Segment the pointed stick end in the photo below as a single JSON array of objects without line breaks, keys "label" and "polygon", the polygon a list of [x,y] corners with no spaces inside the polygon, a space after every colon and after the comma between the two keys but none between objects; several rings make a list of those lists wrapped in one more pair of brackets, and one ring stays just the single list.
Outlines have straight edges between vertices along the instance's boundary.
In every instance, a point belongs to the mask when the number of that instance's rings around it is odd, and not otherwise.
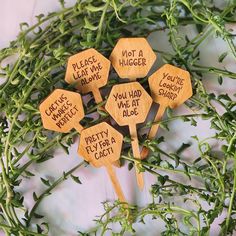
[{"label": "pointed stick end", "polygon": [[137,183],[140,190],[142,191],[144,187],[144,183],[143,174],[141,173],[137,173]]},{"label": "pointed stick end", "polygon": [[149,149],[145,147],[143,147],[141,153],[140,152],[141,160],[147,159],[145,158],[147,157],[149,153]]}]

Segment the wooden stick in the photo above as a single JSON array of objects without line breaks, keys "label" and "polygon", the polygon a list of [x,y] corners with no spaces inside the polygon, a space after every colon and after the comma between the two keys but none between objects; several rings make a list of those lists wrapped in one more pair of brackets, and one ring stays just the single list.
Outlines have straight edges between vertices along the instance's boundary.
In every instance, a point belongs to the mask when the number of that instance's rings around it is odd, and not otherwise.
[{"label": "wooden stick", "polygon": [[[105,122],[100,123],[90,127],[83,130],[80,137],[80,142],[78,150],[78,154],[90,163],[95,167],[99,168],[100,167],[105,166],[109,175],[117,195],[121,202],[126,202],[125,198],[115,173],[113,170],[112,165],[113,162],[119,160],[121,152],[123,140],[123,135],[120,133],[110,125]],[[91,138],[95,136],[97,138]]]},{"label": "wooden stick", "polygon": [[122,167],[121,166],[120,160],[118,160],[114,162],[111,164],[118,168]]},{"label": "wooden stick", "polygon": [[[167,107],[160,105],[153,122],[156,122],[161,121],[163,115],[166,109],[166,108]],[[159,123],[157,123],[152,125],[149,131],[148,138],[150,140],[154,138],[155,137],[159,127]],[[149,149],[145,147],[143,147],[141,153],[141,159],[145,159],[149,153]]]},{"label": "wooden stick", "polygon": [[110,164],[109,164],[105,166],[110,178],[116,193],[118,197],[121,202],[126,202],[126,199],[125,198],[119,182],[115,172],[113,169],[112,165]]},{"label": "wooden stick", "polygon": [[[161,121],[163,115],[166,109],[166,107],[161,105],[160,105],[155,117],[153,122],[156,122]],[[152,125],[148,135],[148,139],[153,139],[156,135],[157,131],[159,127],[159,123],[156,123]]]},{"label": "wooden stick", "polygon": [[102,102],[103,100],[102,96],[101,95],[100,90],[98,88],[94,88],[92,91],[96,104],[98,104]]},{"label": "wooden stick", "polygon": [[[138,140],[137,133],[136,124],[131,124],[130,123],[129,128],[131,139],[132,150],[133,152],[133,156],[138,159],[141,159],[140,153]],[[140,190],[142,190],[144,186],[143,174],[140,172],[139,171],[139,165],[141,164],[135,164],[136,172],[137,183],[139,187]]]}]

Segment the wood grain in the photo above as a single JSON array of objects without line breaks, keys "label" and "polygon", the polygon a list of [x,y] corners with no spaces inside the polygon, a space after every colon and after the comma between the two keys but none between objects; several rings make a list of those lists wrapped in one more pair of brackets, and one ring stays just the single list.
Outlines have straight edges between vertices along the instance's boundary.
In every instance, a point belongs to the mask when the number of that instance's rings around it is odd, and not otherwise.
[{"label": "wood grain", "polygon": [[[132,142],[131,142],[133,154],[135,158],[140,159],[140,153],[136,128],[136,124],[144,122],[149,111],[152,103],[152,99],[149,95],[138,82],[131,82],[129,83],[121,84],[113,86],[109,96],[106,103],[105,108],[107,111],[120,126],[128,125],[130,129],[130,134]],[[143,189],[144,183],[143,178],[143,174],[139,172],[139,167],[136,163],[136,170],[137,182],[140,189]]]},{"label": "wood grain", "polygon": [[[153,100],[160,105],[157,113],[153,121],[153,122],[157,122],[161,120],[166,108],[169,107],[173,109],[182,104],[188,99],[192,96],[192,88],[190,76],[189,72],[187,71],[171,65],[170,64],[166,64],[159,69],[148,78],[148,80]],[[154,138],[156,134],[160,124],[153,124],[149,132],[148,137],[150,140]],[[144,147],[141,153],[141,158],[143,159],[147,157],[148,153],[148,149]]]},{"label": "wood grain", "polygon": [[149,111],[152,103],[152,98],[138,82],[129,82],[131,83],[126,83],[113,86],[106,103],[105,108],[107,111],[120,126],[124,126],[126,125],[142,123],[144,122]]},{"label": "wood grain", "polygon": [[78,154],[95,167],[100,167],[105,166],[109,175],[117,195],[120,201],[126,202],[125,198],[115,173],[112,167],[112,163],[119,160],[123,141],[123,135],[116,130],[111,126],[105,122],[103,122],[83,130],[81,134],[79,147],[78,150]]},{"label": "wood grain", "polygon": [[75,84],[75,87],[83,94],[87,93],[92,92],[95,99],[96,103],[101,103],[102,99],[99,89],[107,84],[110,67],[111,62],[100,53],[96,50],[92,48],[89,49],[85,50],[74,55],[69,57],[66,70],[65,81],[70,84]]},{"label": "wood grain", "polygon": [[44,128],[55,131],[64,133],[68,133],[74,127],[80,134],[83,128],[79,122],[83,119],[84,115],[84,110],[81,95],[78,93],[65,90],[61,89],[56,89],[40,104],[39,108]]},{"label": "wood grain", "polygon": [[114,48],[109,58],[114,68],[118,74],[120,78],[126,78],[131,80],[135,80],[138,78],[142,78],[146,76],[151,68],[156,59],[156,55],[152,49],[148,42],[145,38],[120,38]]},{"label": "wood grain", "polygon": [[150,89],[152,98],[153,98],[154,102],[158,103],[162,106],[169,107],[173,109],[182,104],[189,98],[192,96],[192,88],[190,76],[189,72],[169,64],[166,64],[152,74],[148,79]]}]

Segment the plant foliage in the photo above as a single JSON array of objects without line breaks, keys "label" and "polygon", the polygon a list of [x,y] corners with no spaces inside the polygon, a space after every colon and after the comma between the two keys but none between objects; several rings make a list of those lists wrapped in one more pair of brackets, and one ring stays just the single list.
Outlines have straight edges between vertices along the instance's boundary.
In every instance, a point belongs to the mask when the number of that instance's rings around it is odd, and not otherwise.
[{"label": "plant foliage", "polygon": [[[152,32],[167,30],[172,52],[158,51],[164,61],[186,69],[190,72],[195,95],[186,104],[192,111],[190,115],[176,116],[169,109],[167,118],[161,122],[161,128],[168,128],[169,122],[179,120],[198,126],[198,119],[207,119],[214,133],[212,137],[201,140],[195,135],[191,141],[198,144],[198,152],[186,161],[182,156],[182,152],[190,146],[183,142],[178,150],[172,150],[168,153],[160,148],[160,143],[166,141],[162,138],[151,140],[143,138],[142,143],[152,151],[149,158],[141,162],[141,170],[156,176],[156,182],[150,190],[152,201],[144,207],[133,205],[126,206],[119,202],[104,202],[104,214],[96,219],[97,227],[88,232],[78,232],[78,235],[104,235],[111,230],[111,224],[117,223],[120,227],[120,231],[110,233],[110,235],[121,235],[128,232],[135,235],[134,223],[144,224],[147,216],[151,216],[154,221],[163,221],[166,227],[161,235],[209,235],[212,224],[216,218],[226,212],[224,220],[221,224],[220,235],[232,235],[236,225],[236,203],[235,199],[236,179],[235,161],[236,157],[236,104],[234,98],[227,95],[209,93],[204,86],[204,80],[209,74],[220,85],[226,80],[236,80],[236,73],[220,67],[204,66],[199,63],[199,47],[210,37],[220,37],[228,47],[228,51],[219,56],[219,63],[223,62],[228,55],[232,55],[235,63],[236,49],[234,42],[235,35],[228,29],[227,25],[236,23],[236,1],[223,1],[224,7],[220,8],[211,1],[201,0],[109,0],[85,1],[77,0],[73,7],[66,7],[65,2],[61,0],[62,10],[47,15],[39,14],[36,25],[30,26],[26,23],[22,23],[19,35],[8,47],[0,50],[0,56],[2,84],[0,88],[0,163],[1,167],[0,182],[0,228],[8,235],[48,235],[50,226],[42,215],[37,214],[37,209],[43,199],[52,193],[58,185],[70,177],[78,184],[82,184],[79,178],[72,174],[87,163],[83,162],[66,172],[58,179],[53,181],[41,177],[42,184],[48,189],[41,193],[33,193],[34,205],[30,210],[25,205],[24,196],[16,190],[24,177],[30,178],[35,175],[28,170],[32,163],[45,162],[53,157],[53,149],[62,147],[67,153],[77,131],[65,135],[48,131],[43,128],[38,109],[40,102],[53,90],[58,87],[73,90],[73,86],[68,86],[64,81],[66,61],[69,56],[87,48],[94,47],[108,57],[117,40],[121,37],[149,36]],[[126,147],[123,151],[121,158],[129,163],[128,168],[132,168],[133,162],[140,162],[132,158],[130,150],[130,137],[125,137]],[[82,121],[85,126],[90,126],[107,118],[108,114],[100,111],[97,119],[86,118]],[[194,38],[183,37],[179,30],[186,26],[191,26],[198,32]],[[92,99],[86,106],[86,115],[97,111],[101,104],[96,105]],[[107,89],[118,82],[118,76],[112,72]],[[191,203],[192,209],[186,207],[173,200],[177,198],[186,203]],[[13,63],[7,65],[4,60],[13,56],[17,59]],[[184,176],[189,180],[181,183],[175,175]],[[147,77],[141,80],[143,87],[148,88]],[[217,141],[219,148],[212,146],[210,140]],[[193,179],[199,183],[196,187],[190,183]],[[202,206],[203,202],[209,204],[209,210]],[[23,220],[19,214],[19,209],[24,212]],[[215,104],[219,105],[223,113],[217,110]]]}]

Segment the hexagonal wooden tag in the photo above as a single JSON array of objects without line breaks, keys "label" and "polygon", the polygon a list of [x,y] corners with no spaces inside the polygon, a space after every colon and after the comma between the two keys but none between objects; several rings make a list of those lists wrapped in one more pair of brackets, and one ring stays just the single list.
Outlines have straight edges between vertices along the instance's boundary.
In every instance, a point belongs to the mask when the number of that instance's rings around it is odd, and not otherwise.
[{"label": "hexagonal wooden tag", "polygon": [[109,58],[114,68],[118,74],[120,78],[127,78],[131,80],[134,80],[138,78],[142,78],[146,76],[151,68],[156,59],[156,56],[154,52],[148,42],[145,38],[123,38],[119,39],[112,52]]},{"label": "hexagonal wooden tag", "polygon": [[97,103],[101,102],[102,100],[99,89],[107,84],[108,77],[110,68],[110,61],[97,51],[92,48],[86,50],[76,54],[72,56],[68,59],[67,68],[65,77],[65,81],[70,84],[75,83],[77,88],[81,93],[85,94],[89,92],[92,92]]},{"label": "hexagonal wooden tag", "polygon": [[94,167],[98,167],[105,166],[118,160],[120,156],[123,140],[123,135],[116,130],[111,126],[105,122],[103,122],[98,124],[91,127],[85,129],[81,132],[80,141],[78,152],[84,159],[91,163]]},{"label": "hexagonal wooden tag", "polygon": [[[148,79],[152,97],[155,102],[160,104],[158,111],[153,121],[155,124],[152,125],[148,135],[148,139],[153,139],[155,136],[159,127],[158,121],[160,121],[165,111],[166,107],[174,108],[180,105],[186,101],[186,100],[192,96],[192,89],[190,75],[188,71],[184,70],[168,64],[166,64],[163,66],[154,73]],[[141,158],[143,159],[147,157],[149,150],[144,147],[141,153]]]},{"label": "hexagonal wooden tag", "polygon": [[82,102],[81,95],[75,92],[71,92],[66,90],[60,89],[56,89],[40,104],[39,108],[44,128],[55,131],[65,133],[69,132],[73,127],[79,132],[81,132],[83,128],[79,123],[82,118],[83,120],[84,114],[83,104]]},{"label": "hexagonal wooden tag", "polygon": [[[108,112],[113,118],[120,126],[128,125],[130,132],[133,155],[135,158],[140,159],[140,155],[138,137],[136,128],[136,124],[144,122],[152,103],[152,99],[149,95],[144,89],[138,82],[131,82],[129,83],[121,84],[113,86],[107,101],[105,108]],[[136,163],[135,168],[136,166],[136,176],[138,185],[140,189],[143,189],[144,184],[143,175],[139,171],[139,167],[140,165]]]},{"label": "hexagonal wooden tag", "polygon": [[86,161],[90,162],[93,166],[98,167],[105,166],[107,170],[113,184],[115,190],[120,200],[124,202],[126,201],[123,193],[115,173],[112,167],[112,163],[119,160],[123,141],[123,135],[116,130],[111,126],[105,122],[103,122],[83,130],[80,137],[80,142],[78,150],[78,154],[82,156]]},{"label": "hexagonal wooden tag", "polygon": [[105,108],[117,123],[121,126],[130,125],[144,122],[148,113],[152,103],[152,99],[142,86],[137,82],[133,82],[129,83],[122,84],[114,85],[111,91],[106,103]]},{"label": "hexagonal wooden tag", "polygon": [[160,104],[166,107],[174,108],[180,105],[186,101],[186,100],[192,96],[192,89],[190,75],[188,71],[184,70],[168,64],[166,64],[159,69],[154,73],[148,79],[152,97],[155,102]]}]

